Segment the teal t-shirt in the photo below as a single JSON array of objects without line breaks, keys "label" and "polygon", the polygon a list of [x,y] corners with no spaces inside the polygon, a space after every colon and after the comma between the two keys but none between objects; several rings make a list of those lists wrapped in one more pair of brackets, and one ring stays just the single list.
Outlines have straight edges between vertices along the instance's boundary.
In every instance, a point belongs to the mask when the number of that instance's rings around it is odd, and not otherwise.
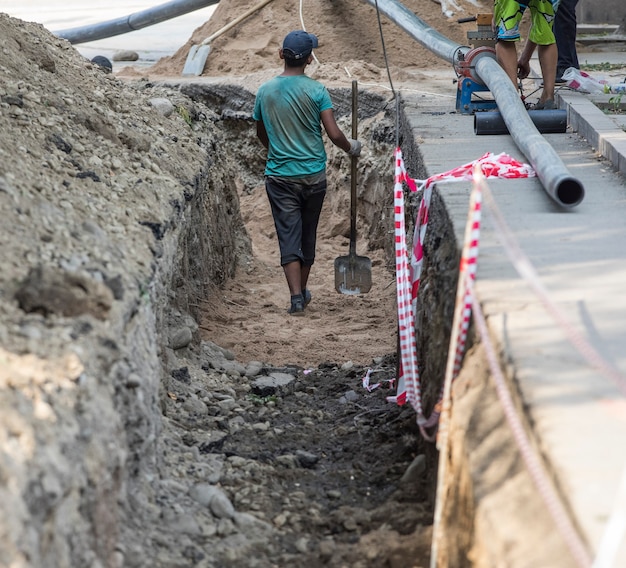
[{"label": "teal t-shirt", "polygon": [[299,178],[318,173],[325,169],[327,157],[322,137],[321,112],[333,108],[331,99],[327,89],[323,84],[303,74],[292,76],[278,76],[260,86],[257,92],[253,114],[254,121],[262,120],[268,135],[269,143],[265,174],[270,176]]}]

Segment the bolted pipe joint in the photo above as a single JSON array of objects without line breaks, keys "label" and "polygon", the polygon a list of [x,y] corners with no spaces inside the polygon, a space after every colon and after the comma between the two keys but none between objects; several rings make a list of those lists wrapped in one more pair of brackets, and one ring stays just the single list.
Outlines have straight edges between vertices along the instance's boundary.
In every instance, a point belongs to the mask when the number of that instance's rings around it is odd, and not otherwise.
[{"label": "bolted pipe joint", "polygon": [[483,57],[489,57],[496,60],[496,52],[494,48],[489,46],[479,46],[459,55],[459,60],[454,63],[454,69],[458,77],[470,78],[476,83],[480,85],[486,84],[476,72],[476,62]]}]

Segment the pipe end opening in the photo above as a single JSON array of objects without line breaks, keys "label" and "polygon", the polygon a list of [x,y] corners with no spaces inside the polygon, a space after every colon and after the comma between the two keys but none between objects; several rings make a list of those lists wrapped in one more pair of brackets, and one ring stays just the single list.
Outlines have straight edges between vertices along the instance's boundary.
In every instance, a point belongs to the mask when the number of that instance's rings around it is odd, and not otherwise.
[{"label": "pipe end opening", "polygon": [[568,206],[574,206],[579,204],[584,199],[584,188],[581,182],[574,178],[567,177],[560,181],[556,189],[556,195],[561,204]]}]

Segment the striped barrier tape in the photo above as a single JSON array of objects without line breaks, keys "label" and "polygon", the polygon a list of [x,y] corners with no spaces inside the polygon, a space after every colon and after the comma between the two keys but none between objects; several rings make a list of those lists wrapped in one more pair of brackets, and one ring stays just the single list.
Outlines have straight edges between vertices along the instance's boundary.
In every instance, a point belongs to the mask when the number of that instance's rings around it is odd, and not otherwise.
[{"label": "striped barrier tape", "polygon": [[[503,153],[496,155],[487,152],[481,158],[448,171],[431,176],[424,180],[410,178],[407,174],[400,147],[395,149],[394,209],[399,348],[398,382],[396,395],[386,399],[401,405],[409,402],[416,411],[421,433],[428,441],[434,441],[434,437],[427,433],[427,429],[437,426],[442,408],[442,392],[430,416],[426,418],[423,414],[415,335],[415,313],[423,262],[425,237],[428,225],[430,204],[434,183],[473,180],[475,167],[485,178],[498,178],[515,179],[535,176],[535,172],[529,165],[520,162]],[[407,185],[410,191],[423,191],[415,223],[412,254],[409,261],[406,240],[406,234],[403,184]],[[463,315],[456,334],[453,338],[455,346],[455,357],[454,376],[458,374],[464,353],[471,310],[471,294],[466,294]],[[475,277],[480,219],[480,203],[477,203],[476,233],[467,254],[461,258],[460,277],[473,281]]]}]

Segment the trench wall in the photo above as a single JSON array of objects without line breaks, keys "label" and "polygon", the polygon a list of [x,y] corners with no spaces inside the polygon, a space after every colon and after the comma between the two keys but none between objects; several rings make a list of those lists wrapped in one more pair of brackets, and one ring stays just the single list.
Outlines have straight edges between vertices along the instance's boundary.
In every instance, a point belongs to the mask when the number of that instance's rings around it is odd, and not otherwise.
[{"label": "trench wall", "polygon": [[[443,386],[454,308],[460,251],[454,235],[454,226],[439,192],[435,188],[431,200],[427,233],[424,245],[424,257],[415,319],[419,377],[422,391],[422,400],[425,416],[429,416],[438,400]],[[412,126],[402,106],[398,123],[400,128],[400,144],[406,169],[411,177],[425,180],[429,175]],[[434,444],[425,442],[424,450],[427,460],[427,482],[429,499],[434,506],[436,492],[438,453]],[[412,194],[405,187],[405,225],[407,229],[407,247],[412,247],[415,220],[422,194]]]},{"label": "trench wall", "polygon": [[[138,165],[141,184],[137,190],[134,175],[123,189],[135,197],[131,208],[119,207],[110,186],[90,180],[83,182],[105,199],[106,224],[96,225],[93,215],[82,225],[69,215],[56,226],[59,234],[56,253],[62,258],[71,254],[72,239],[83,239],[77,249],[89,251],[90,270],[75,288],[96,304],[95,291],[112,298],[107,317],[99,318],[86,313],[71,316],[71,299],[61,312],[62,291],[71,289],[72,270],[42,271],[34,283],[50,297],[50,314],[24,313],[14,300],[25,287],[21,276],[2,289],[0,328],[0,384],[3,394],[0,404],[0,566],[69,568],[86,566],[111,568],[126,565],[142,565],[142,523],[154,500],[163,448],[159,437],[163,429],[161,399],[169,381],[168,362],[177,343],[187,345],[198,341],[192,303],[233,274],[237,261],[251,249],[239,215],[234,168],[209,109],[201,109],[172,92],[166,95],[193,111],[194,132],[174,114],[170,120],[146,110],[145,124],[163,122],[161,133],[150,131],[152,143],[136,149],[135,160],[159,161],[159,175]],[[20,205],[33,211],[49,211],[38,191],[24,190]],[[106,144],[100,138],[93,145],[125,161],[124,145]],[[25,275],[30,263],[57,264],[33,253],[20,265]],[[88,193],[77,182],[72,204],[77,211]],[[127,114],[121,116],[120,132],[129,127]],[[65,286],[58,286],[53,278],[66,278]],[[91,276],[101,273],[106,286]],[[91,197],[92,212],[101,204]],[[159,154],[161,146],[171,144],[165,154]],[[80,127],[75,125],[75,137],[81,136]]]}]

